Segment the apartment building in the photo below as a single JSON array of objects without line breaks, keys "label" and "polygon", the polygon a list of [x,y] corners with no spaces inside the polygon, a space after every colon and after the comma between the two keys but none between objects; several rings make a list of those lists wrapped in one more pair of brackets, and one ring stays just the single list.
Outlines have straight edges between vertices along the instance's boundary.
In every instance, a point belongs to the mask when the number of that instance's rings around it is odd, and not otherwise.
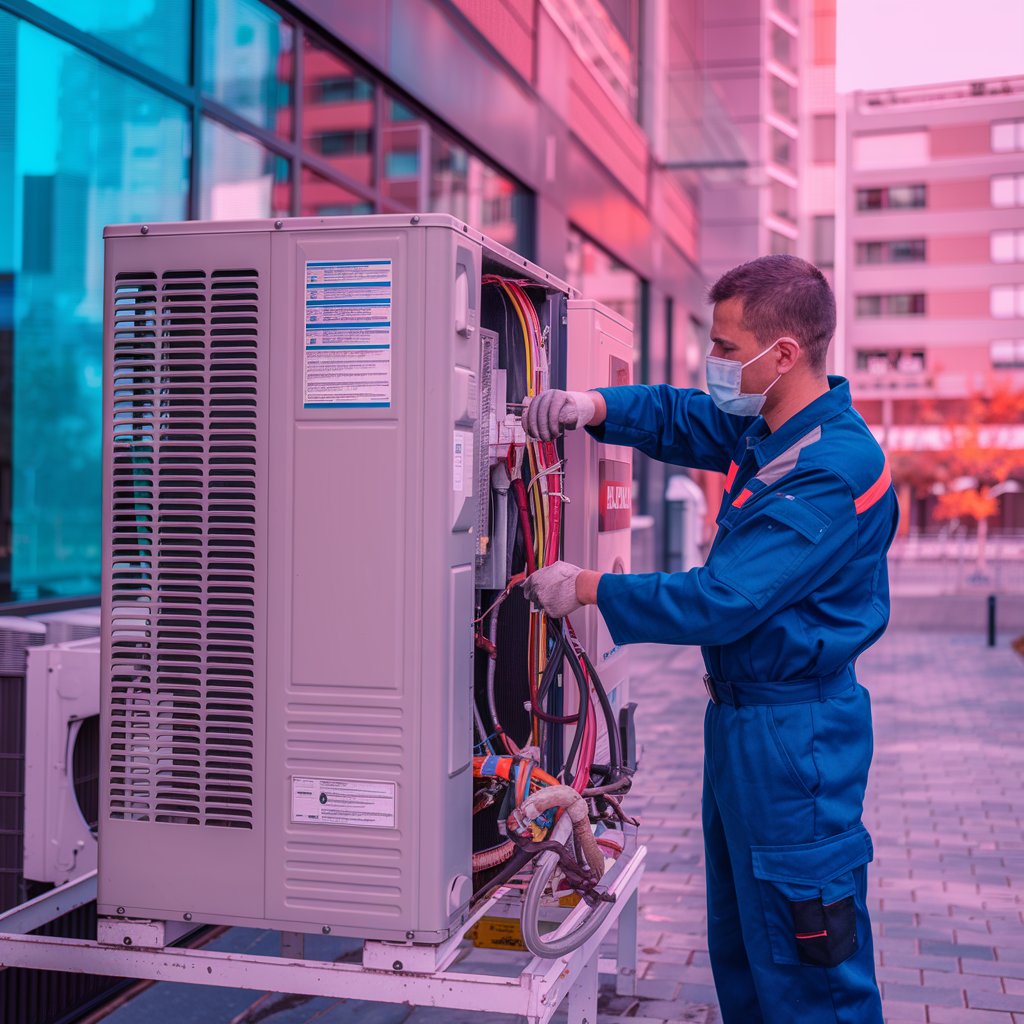
[{"label": "apartment building", "polygon": [[[1001,387],[1024,388],[1024,77],[859,93],[844,97],[841,109],[840,201],[837,275],[844,367],[852,382],[855,403],[891,452],[936,449],[943,443],[937,429],[921,422],[925,408],[942,417],[955,417],[969,396]],[[927,502],[905,493],[905,514],[914,528],[927,527]]]}]

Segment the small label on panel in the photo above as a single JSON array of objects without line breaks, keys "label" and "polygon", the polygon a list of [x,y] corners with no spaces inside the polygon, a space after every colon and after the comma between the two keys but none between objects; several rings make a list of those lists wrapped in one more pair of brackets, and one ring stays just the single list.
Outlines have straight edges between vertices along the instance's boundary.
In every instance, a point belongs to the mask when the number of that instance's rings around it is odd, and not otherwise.
[{"label": "small label on panel", "polygon": [[630,367],[627,362],[613,355],[609,357],[609,386],[625,386],[631,383]]},{"label": "small label on panel", "polygon": [[473,432],[455,430],[453,437],[453,492],[462,492],[466,490],[466,479],[472,480],[474,456],[473,451]]},{"label": "small label on panel", "polygon": [[378,828],[394,828],[396,819],[396,783],[349,780],[329,780],[292,777],[292,822]]},{"label": "small label on panel", "polygon": [[390,408],[392,393],[392,260],[306,261],[304,283],[304,407],[309,407]]},{"label": "small label on panel", "polygon": [[603,459],[599,463],[599,533],[630,528],[631,514],[632,483],[630,466],[626,463]]}]

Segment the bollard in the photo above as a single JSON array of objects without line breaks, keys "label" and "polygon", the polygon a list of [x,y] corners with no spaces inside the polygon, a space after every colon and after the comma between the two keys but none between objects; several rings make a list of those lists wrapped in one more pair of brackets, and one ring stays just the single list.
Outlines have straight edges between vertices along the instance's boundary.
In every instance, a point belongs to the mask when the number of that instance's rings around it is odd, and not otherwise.
[{"label": "bollard", "polygon": [[987,599],[987,646],[991,648],[996,646],[996,595],[990,594]]}]

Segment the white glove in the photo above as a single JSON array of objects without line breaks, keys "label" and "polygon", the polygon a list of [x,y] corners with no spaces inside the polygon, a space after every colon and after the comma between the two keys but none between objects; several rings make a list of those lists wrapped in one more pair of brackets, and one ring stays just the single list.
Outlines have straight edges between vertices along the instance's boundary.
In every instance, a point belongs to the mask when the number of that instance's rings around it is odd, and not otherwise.
[{"label": "white glove", "polygon": [[557,561],[551,565],[537,570],[528,577],[523,585],[523,592],[525,597],[553,618],[564,618],[583,607],[576,594],[576,580],[582,569],[564,561]]},{"label": "white glove", "polygon": [[596,415],[596,405],[590,393],[549,389],[535,397],[526,399],[522,422],[528,435],[546,441],[551,441],[562,434],[564,428],[575,429],[585,427]]}]

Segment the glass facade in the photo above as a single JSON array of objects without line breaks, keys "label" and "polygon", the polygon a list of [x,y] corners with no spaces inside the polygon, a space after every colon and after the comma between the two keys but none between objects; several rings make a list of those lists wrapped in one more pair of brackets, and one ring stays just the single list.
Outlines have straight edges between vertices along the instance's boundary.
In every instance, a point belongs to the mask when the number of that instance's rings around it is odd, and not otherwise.
[{"label": "glass facade", "polygon": [[386,84],[307,26],[257,0],[127,0],[114,6],[95,0],[11,0],[0,14],[0,214],[7,230],[0,232],[0,602],[96,594],[99,590],[101,529],[102,231],[106,224],[185,219],[235,219],[427,210],[450,212],[531,257],[533,199],[524,189],[387,88]]},{"label": "glass facade", "polygon": [[648,365],[643,317],[644,285],[642,278],[576,229],[570,228],[568,234],[566,265],[566,280],[588,298],[596,300],[619,314],[632,323],[634,328],[634,383],[647,383]]}]

